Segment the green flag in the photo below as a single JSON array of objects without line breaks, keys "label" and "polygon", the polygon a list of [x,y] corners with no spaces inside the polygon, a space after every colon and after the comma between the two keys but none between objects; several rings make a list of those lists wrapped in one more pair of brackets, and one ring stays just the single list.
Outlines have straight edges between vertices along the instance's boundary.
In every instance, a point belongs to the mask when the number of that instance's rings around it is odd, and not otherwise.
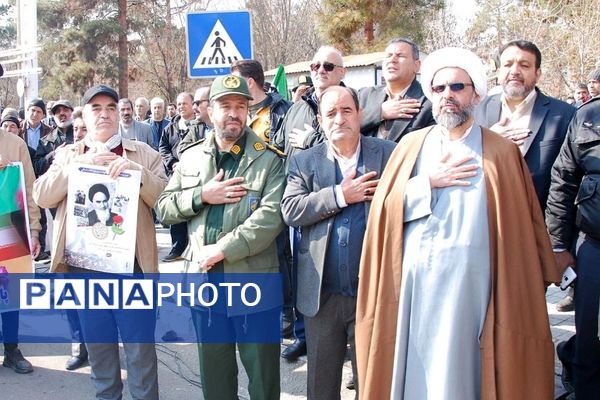
[{"label": "green flag", "polygon": [[287,79],[285,74],[285,70],[283,64],[280,64],[278,68],[277,72],[273,81],[273,85],[277,88],[278,93],[286,100],[289,100],[289,95],[287,83]]},{"label": "green flag", "polygon": [[0,171],[0,214],[10,213],[19,209],[18,198],[20,194],[20,166],[8,166]]}]

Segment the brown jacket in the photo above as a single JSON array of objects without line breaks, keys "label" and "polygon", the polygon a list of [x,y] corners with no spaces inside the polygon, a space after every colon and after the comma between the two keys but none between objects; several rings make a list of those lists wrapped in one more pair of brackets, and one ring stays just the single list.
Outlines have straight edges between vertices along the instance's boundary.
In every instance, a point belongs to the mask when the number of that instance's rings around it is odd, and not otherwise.
[{"label": "brown jacket", "polygon": [[[140,193],[140,199],[138,207],[135,256],[143,272],[158,272],[158,262],[156,236],[151,209],[167,183],[160,155],[144,143],[123,139],[122,143],[124,151],[123,156],[134,163],[135,169],[142,170]],[[79,142],[58,149],[54,160],[47,172],[35,181],[33,192],[34,199],[42,208],[49,208],[58,207],[54,223],[51,272],[68,272],[68,267],[63,263],[65,242],[67,193],[68,185],[68,164],[79,162],[78,156],[84,153],[84,142]]]},{"label": "brown jacket", "polygon": [[[545,300],[545,282],[556,282],[560,280],[541,211],[534,190],[529,172],[517,146],[483,127],[483,164],[488,202],[492,278],[490,299],[481,339],[482,373],[481,400],[510,399],[552,399],[554,390],[554,353]],[[399,144],[387,165],[372,203],[362,252],[356,318],[356,340],[360,398],[365,400],[390,398],[399,296],[402,272],[403,227],[403,202],[405,185],[410,177],[423,142],[430,128],[426,128],[408,135]]]},{"label": "brown jacket", "polygon": [[[29,123],[27,120],[23,121],[22,125],[19,130],[19,135],[25,142],[27,145],[27,130],[29,127]],[[53,131],[54,128],[48,125],[43,122],[40,122],[41,126],[40,131],[40,139],[44,137]],[[33,150],[34,154],[37,149],[37,144],[36,146]]]},{"label": "brown jacket", "polygon": [[4,159],[12,162],[17,161],[22,162],[26,190],[27,204],[29,218],[31,237],[38,237],[41,229],[40,220],[40,211],[38,207],[35,203],[32,196],[32,189],[35,178],[31,159],[30,158],[27,144],[19,137],[0,129],[0,154]]}]

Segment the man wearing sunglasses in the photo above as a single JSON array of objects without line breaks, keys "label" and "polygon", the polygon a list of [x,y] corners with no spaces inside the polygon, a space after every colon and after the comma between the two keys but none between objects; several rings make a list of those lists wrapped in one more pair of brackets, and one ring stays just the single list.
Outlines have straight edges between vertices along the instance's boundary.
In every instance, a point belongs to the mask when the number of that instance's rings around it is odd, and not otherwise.
[{"label": "man wearing sunglasses", "polygon": [[[346,71],[343,65],[342,52],[330,46],[323,46],[317,51],[312,60],[310,66],[313,85],[301,99],[293,104],[287,113],[279,129],[273,138],[273,144],[280,149],[284,149],[286,156],[286,169],[293,154],[304,149],[312,147],[323,142],[325,137],[317,118],[320,96],[328,87],[340,85]],[[299,357],[307,354],[307,349],[304,328],[304,318],[296,309],[296,320],[294,324],[294,342],[283,351],[281,356],[288,361],[293,362]],[[297,273],[298,247],[300,240],[300,233],[299,229],[294,229],[292,273],[293,287],[292,297],[296,298],[295,277]]]},{"label": "man wearing sunglasses", "polygon": [[208,113],[210,86],[203,86],[196,90],[194,97],[193,108],[195,117],[195,121],[190,124],[190,128],[187,134],[182,138],[178,148],[179,154],[183,153],[186,149],[200,140],[208,136],[208,134],[212,131],[213,126]]},{"label": "man wearing sunglasses", "polygon": [[362,251],[355,327],[360,399],[470,399],[506,397],[508,392],[524,399],[550,399],[554,391],[554,354],[545,301],[545,283],[560,280],[539,204],[523,158],[515,145],[496,134],[474,123],[474,109],[487,92],[487,79],[484,66],[478,56],[466,49],[446,48],[431,53],[423,63],[422,78],[424,93],[431,101],[437,125],[407,134],[391,157],[381,177],[371,205]]},{"label": "man wearing sunglasses", "polygon": [[329,87],[340,85],[346,71],[343,65],[343,59],[340,51],[330,46],[323,46],[315,54],[310,65],[313,88],[304,95],[301,100],[295,103],[289,110],[274,138],[275,146],[283,148],[288,159],[297,151],[311,147],[324,141],[324,135],[317,120],[319,98],[322,92]]},{"label": "man wearing sunglasses", "polygon": [[397,143],[406,133],[436,124],[431,112],[431,103],[424,95],[420,84],[416,78],[420,68],[419,50],[415,43],[405,38],[397,38],[390,41],[385,50],[385,57],[382,63],[382,71],[385,85],[362,88],[359,92],[360,105],[364,112],[360,130],[363,134],[393,141]]}]

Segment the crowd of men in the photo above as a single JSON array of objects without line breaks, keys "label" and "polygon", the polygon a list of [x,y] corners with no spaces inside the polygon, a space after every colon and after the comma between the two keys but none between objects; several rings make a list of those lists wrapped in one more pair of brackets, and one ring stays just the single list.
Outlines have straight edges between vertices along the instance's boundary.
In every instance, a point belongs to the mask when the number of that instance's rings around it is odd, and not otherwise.
[{"label": "crowd of men", "polygon": [[[577,278],[559,309],[575,309],[576,336],[557,345],[564,387],[577,399],[596,399],[600,390],[599,294],[600,290],[600,68],[591,72],[587,84],[577,85],[573,106],[540,91],[542,55],[535,44],[521,39],[507,43],[499,50],[496,94],[489,94],[485,66],[476,54],[461,48],[435,50],[422,63],[418,47],[410,39],[398,38],[388,43],[381,69],[385,84],[355,90],[344,85],[345,68],[340,50],[321,46],[310,63],[310,77],[300,77],[291,103],[266,87],[263,67],[257,60],[237,60],[228,74],[193,93],[181,92],[172,105],[159,98],[121,99],[113,88],[99,84],[84,93],[82,107],[75,107],[67,100],[29,102],[22,121],[15,109],[2,112],[0,139],[0,170],[13,160],[23,162],[30,222],[32,255],[39,261],[51,259],[50,272],[84,272],[64,261],[68,164],[77,163],[106,166],[111,178],[128,169],[141,171],[134,272],[141,274],[158,272],[155,224],[169,225],[172,247],[163,262],[185,259],[185,273],[282,273],[284,305],[280,316],[264,308],[238,315],[192,309],[192,321],[199,338],[198,351],[203,394],[205,399],[236,399],[238,393],[236,350],[249,377],[251,399],[280,398],[280,357],[291,362],[306,354],[308,399],[340,399],[343,364],[350,357],[354,379],[346,383],[362,399],[553,399],[554,390],[554,351],[545,300],[547,285],[559,282],[567,266],[576,270]],[[94,332],[108,329],[127,337],[156,326],[155,311],[143,312],[137,325],[125,324],[122,309],[68,312],[74,343],[67,369],[76,369],[89,360],[97,399],[120,399],[123,393],[117,343],[94,343]],[[155,345],[128,341],[124,345],[129,388],[134,399],[159,399]],[[215,323],[239,334],[273,319],[281,320],[281,335],[295,340],[280,353],[280,343],[203,343],[201,333]],[[18,312],[3,312],[4,364],[22,374],[33,370],[18,348]],[[91,187],[89,195],[105,205],[89,212],[109,217],[106,188]],[[46,209],[56,224],[51,253],[45,247]]]}]

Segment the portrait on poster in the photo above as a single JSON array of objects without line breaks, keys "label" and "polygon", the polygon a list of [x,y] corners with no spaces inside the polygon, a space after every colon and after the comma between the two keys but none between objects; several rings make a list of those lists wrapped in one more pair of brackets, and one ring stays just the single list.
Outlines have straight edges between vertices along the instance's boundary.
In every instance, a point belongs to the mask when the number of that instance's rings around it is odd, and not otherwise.
[{"label": "portrait on poster", "polygon": [[65,263],[75,267],[110,273],[132,273],[134,265],[139,191],[141,179],[141,171],[126,170],[115,180],[108,176],[106,167],[74,164],[70,172],[67,202],[67,222],[65,252]]}]

